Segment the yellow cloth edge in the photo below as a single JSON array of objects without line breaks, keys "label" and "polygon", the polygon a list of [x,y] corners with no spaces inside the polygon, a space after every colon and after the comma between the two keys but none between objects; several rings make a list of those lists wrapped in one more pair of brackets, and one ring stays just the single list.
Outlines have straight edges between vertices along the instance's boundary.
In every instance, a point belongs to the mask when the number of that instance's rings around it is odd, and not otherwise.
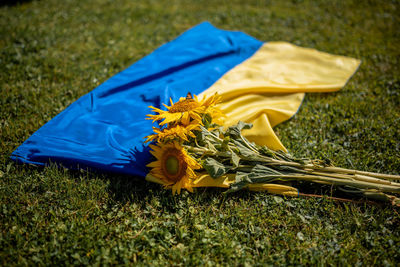
[{"label": "yellow cloth edge", "polygon": [[249,184],[247,187],[250,191],[261,192],[267,191],[268,193],[273,194],[296,197],[300,195],[298,189],[290,186],[278,184],[263,184],[259,183],[261,184]]},{"label": "yellow cloth edge", "polygon": [[231,174],[223,175],[215,179],[206,173],[203,173],[199,175],[199,177],[192,183],[192,187],[214,187],[229,188],[231,183],[232,184],[235,180],[235,174]]},{"label": "yellow cloth edge", "polygon": [[330,92],[338,90],[344,86],[359,67],[361,61],[350,57],[335,55],[319,51],[315,49],[301,47],[285,42],[266,42],[252,56],[226,73],[209,88],[200,94],[200,96],[208,95],[212,95],[218,92],[223,98],[240,95],[248,92],[248,91],[260,93],[272,92],[281,93],[308,92]]}]

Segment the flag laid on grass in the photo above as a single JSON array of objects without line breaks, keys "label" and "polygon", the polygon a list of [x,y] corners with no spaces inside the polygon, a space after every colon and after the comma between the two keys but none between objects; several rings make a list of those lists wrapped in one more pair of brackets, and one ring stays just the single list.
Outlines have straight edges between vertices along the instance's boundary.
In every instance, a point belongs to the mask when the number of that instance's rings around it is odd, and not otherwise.
[{"label": "flag laid on grass", "polygon": [[80,168],[140,176],[145,176],[148,171],[145,166],[151,160],[148,146],[144,145],[144,137],[152,133],[152,122],[145,119],[149,106],[163,108],[160,103],[169,103],[170,98],[175,102],[189,92],[200,95],[211,95],[217,92],[223,97],[220,107],[227,115],[226,125],[236,124],[239,120],[255,124],[253,128],[243,134],[250,140],[277,150],[286,150],[274,133],[272,127],[288,119],[296,113],[301,104],[305,92],[326,92],[339,90],[357,69],[360,62],[356,59],[323,53],[312,49],[302,48],[283,42],[262,42],[241,32],[219,30],[206,21],[187,31],[174,40],[160,47],[152,53],[111,78],[73,103],[37,131],[12,153],[11,158],[18,162],[42,165],[52,162],[74,169]]}]

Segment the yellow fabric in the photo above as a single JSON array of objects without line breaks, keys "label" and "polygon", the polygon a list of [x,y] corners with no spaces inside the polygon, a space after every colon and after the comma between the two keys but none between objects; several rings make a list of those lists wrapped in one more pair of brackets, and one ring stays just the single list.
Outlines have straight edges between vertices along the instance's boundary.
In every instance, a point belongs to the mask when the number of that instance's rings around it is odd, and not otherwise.
[{"label": "yellow fabric", "polygon": [[250,140],[261,145],[265,145],[275,150],[287,151],[272,129],[276,125],[292,117],[298,110],[304,97],[304,92],[329,92],[338,90],[343,87],[357,69],[360,63],[357,59],[329,54],[312,49],[299,47],[285,42],[270,42],[264,44],[253,56],[228,72],[199,96],[209,96],[217,93],[222,96],[222,102],[219,106],[227,116],[225,127],[235,124],[240,120],[253,123],[253,128],[242,133]]},{"label": "yellow fabric", "polygon": [[232,184],[235,180],[235,176],[236,175],[232,174],[223,175],[215,179],[210,176],[206,173],[200,175],[198,179],[193,183],[192,187],[216,187],[229,188],[231,183]]}]

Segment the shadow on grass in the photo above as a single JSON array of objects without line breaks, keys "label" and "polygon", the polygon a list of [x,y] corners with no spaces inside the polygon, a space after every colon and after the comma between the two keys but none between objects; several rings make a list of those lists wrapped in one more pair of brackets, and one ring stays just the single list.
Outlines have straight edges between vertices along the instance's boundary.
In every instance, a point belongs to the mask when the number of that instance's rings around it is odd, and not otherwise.
[{"label": "shadow on grass", "polygon": [[[138,177],[126,175],[120,175],[83,170],[72,170],[58,167],[54,163],[47,167],[33,165],[17,164],[16,167],[25,174],[32,173],[36,171],[43,172],[50,171],[49,175],[56,174],[67,173],[68,178],[72,179],[79,183],[84,179],[86,180],[97,179],[104,181],[105,189],[109,196],[109,201],[123,205],[130,203],[134,203],[139,205],[139,207],[144,208],[155,198],[159,203],[165,212],[173,212],[181,205],[177,202],[184,200],[194,203],[200,203],[205,206],[210,205],[215,205],[222,206],[225,201],[247,201],[251,202],[262,195],[269,196],[274,196],[265,192],[251,192],[244,190],[229,194],[223,194],[226,189],[218,188],[195,188],[195,193],[190,193],[184,189],[180,195],[172,195],[171,190],[166,190],[160,185],[146,181],[143,177]],[[316,204],[325,201],[333,202],[339,205],[350,204],[358,206],[360,208],[365,208],[371,204],[379,206],[390,206],[389,203],[367,201],[361,196],[357,196],[351,195],[331,186],[306,183],[293,183],[292,186],[298,188],[301,193],[311,195],[317,195],[321,197],[313,197],[301,196],[295,198],[279,196],[287,200],[312,199]],[[329,199],[330,197],[342,198],[350,201],[340,201]]]},{"label": "shadow on grass", "polygon": [[4,0],[0,2],[0,7],[7,6],[14,6],[26,3],[32,2],[32,0]]},{"label": "shadow on grass", "polygon": [[[123,205],[129,202],[139,204],[144,207],[150,203],[153,198],[158,199],[163,209],[169,212],[174,212],[177,206],[178,201],[190,198],[192,203],[201,203],[205,206],[210,205],[215,205],[222,206],[224,202],[229,200],[238,201],[247,201],[252,202],[261,195],[275,196],[266,192],[252,192],[245,190],[229,194],[223,194],[226,189],[218,188],[194,188],[195,192],[191,193],[183,189],[181,195],[172,195],[171,190],[164,190],[161,185],[148,182],[141,178],[125,176],[105,176],[104,178],[110,181],[108,189],[114,201],[118,202]],[[310,196],[290,197],[278,196],[288,200],[313,199],[314,202],[318,203],[326,201],[341,205],[349,204],[357,206],[360,208],[365,208],[370,205],[378,206],[382,207],[391,205],[389,203],[370,201],[361,196],[351,195],[335,187],[323,185],[300,183],[296,183],[292,185],[300,190],[299,191]],[[313,194],[320,197],[311,197]]]},{"label": "shadow on grass", "polygon": [[164,210],[173,211],[177,201],[181,199],[191,198],[194,201],[206,205],[214,202],[217,197],[219,201],[223,201],[228,197],[234,195],[223,195],[224,189],[216,188],[194,188],[195,192],[193,194],[183,189],[180,195],[173,195],[171,190],[166,190],[160,185],[154,183],[148,182],[143,178],[137,177],[124,176],[106,175],[101,179],[107,179],[109,182],[108,190],[114,201],[118,202],[123,205],[129,202],[145,205],[153,198],[157,198]]}]

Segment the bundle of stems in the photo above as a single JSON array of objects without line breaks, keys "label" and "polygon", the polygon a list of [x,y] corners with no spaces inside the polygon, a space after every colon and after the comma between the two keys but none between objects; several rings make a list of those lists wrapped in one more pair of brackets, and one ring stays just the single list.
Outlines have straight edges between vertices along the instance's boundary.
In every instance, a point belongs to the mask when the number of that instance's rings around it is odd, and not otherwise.
[{"label": "bundle of stems", "polygon": [[280,151],[274,151],[265,146],[261,146],[251,142],[242,135],[242,130],[250,129],[253,125],[239,121],[236,125],[225,128],[221,125],[221,118],[225,115],[215,106],[219,100],[219,96],[215,95],[200,101],[189,93],[186,98],[182,98],[175,104],[171,101],[171,106],[166,106],[167,110],[151,107],[157,115],[148,115],[149,119],[156,121],[161,121],[158,128],[154,127],[154,134],[147,136],[147,142],[153,141],[154,145],[150,145],[155,161],[147,165],[152,168],[145,179],[162,184],[178,195],[182,188],[192,191],[192,187],[215,186],[228,188],[227,193],[246,188],[255,191],[263,191],[290,196],[299,195],[298,190],[287,184],[294,181],[309,183],[315,183],[335,186],[348,193],[364,196],[368,198],[388,201],[395,205],[400,206],[400,200],[397,196],[400,192],[400,176],[361,171],[336,167],[328,160],[315,160],[294,157],[287,153]]},{"label": "bundle of stems", "polygon": [[274,151],[264,146],[260,146],[249,141],[242,135],[241,130],[252,128],[251,124],[241,122],[225,130],[221,127],[210,130],[203,126],[192,143],[185,145],[186,149],[200,162],[211,177],[215,178],[231,173],[235,175],[235,180],[227,192],[232,192],[248,187],[270,183],[282,183],[292,181],[303,181],[336,186],[343,191],[364,196],[371,199],[376,199],[390,202],[394,205],[400,206],[400,200],[395,194],[400,194],[400,176],[355,170],[332,166],[328,160],[314,160],[303,158],[296,158],[287,153],[280,151]]}]

